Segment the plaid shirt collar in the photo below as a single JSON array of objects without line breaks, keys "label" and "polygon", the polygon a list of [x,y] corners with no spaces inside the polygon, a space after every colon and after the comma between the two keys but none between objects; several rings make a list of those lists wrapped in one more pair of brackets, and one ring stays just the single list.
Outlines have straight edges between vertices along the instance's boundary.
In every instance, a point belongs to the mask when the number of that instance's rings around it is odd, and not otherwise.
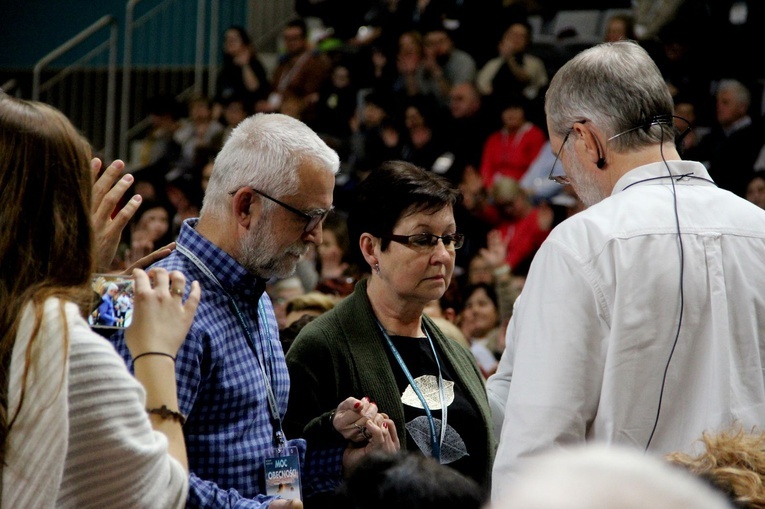
[{"label": "plaid shirt collar", "polygon": [[200,234],[196,229],[199,219],[193,218],[184,221],[177,240],[178,244],[193,252],[200,261],[214,274],[225,290],[234,298],[253,302],[257,302],[265,291],[266,281],[251,274],[236,260],[229,254]]}]

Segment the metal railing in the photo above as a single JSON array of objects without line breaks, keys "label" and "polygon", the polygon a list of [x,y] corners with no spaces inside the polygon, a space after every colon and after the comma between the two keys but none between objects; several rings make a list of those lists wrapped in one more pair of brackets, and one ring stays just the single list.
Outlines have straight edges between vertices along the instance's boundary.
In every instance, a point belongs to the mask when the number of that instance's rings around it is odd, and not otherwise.
[{"label": "metal railing", "polygon": [[[220,43],[226,26],[241,25],[248,28],[259,51],[276,52],[276,40],[284,24],[294,15],[293,2],[284,0],[127,0],[125,4],[124,39],[118,42],[119,29],[115,16],[104,16],[44,57],[35,65],[33,73],[33,99],[48,103],[63,111],[106,159],[120,157],[127,160],[129,153],[129,143],[149,126],[147,100],[155,96],[171,96],[181,101],[193,94],[214,95],[215,81],[222,57]],[[73,63],[62,68],[54,68],[55,62],[65,54]],[[118,43],[123,47],[121,77],[117,76]],[[104,43],[98,36],[108,26],[109,39]],[[18,85],[9,81],[2,86],[19,90]]]},{"label": "metal railing", "polygon": [[[228,25],[247,25],[250,7],[263,0],[198,0],[193,4],[188,0],[154,0],[155,6],[144,0],[130,0],[126,3],[122,85],[120,111],[119,154],[125,159],[128,155],[130,142],[148,126],[146,100],[154,95],[171,96],[181,101],[192,94],[213,94],[219,59],[219,43],[221,27]],[[136,15],[139,5],[151,5],[142,14]],[[171,49],[193,49],[189,54]],[[273,3],[290,3],[274,0]]]},{"label": "metal railing", "polygon": [[[103,147],[102,151],[105,158],[111,160],[114,154],[116,100],[116,85],[118,30],[116,19],[112,16],[106,15],[57,48],[50,52],[36,63],[33,70],[33,82],[32,99],[50,104],[62,111],[90,140],[94,147]],[[43,79],[43,71],[53,62],[70,51],[82,48],[83,43],[108,27],[109,39],[99,44],[68,66]],[[106,92],[104,98],[103,89],[103,65],[98,65],[98,60],[106,54],[107,58],[106,69]],[[93,108],[84,108],[83,103],[90,100]],[[69,94],[64,91],[66,87],[70,87]]]}]

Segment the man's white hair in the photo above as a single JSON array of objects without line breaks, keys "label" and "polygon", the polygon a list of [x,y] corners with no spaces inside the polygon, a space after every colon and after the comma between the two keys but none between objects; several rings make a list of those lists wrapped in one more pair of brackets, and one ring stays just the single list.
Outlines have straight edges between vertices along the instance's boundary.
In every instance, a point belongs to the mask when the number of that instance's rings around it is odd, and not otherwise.
[{"label": "man's white hair", "polygon": [[[335,174],[339,168],[339,156],[315,132],[302,122],[286,115],[261,113],[249,117],[240,123],[233,131],[216,158],[204,199],[201,215],[209,214],[223,218],[230,206],[229,194],[246,185],[275,197],[281,196],[295,192],[298,185],[298,169],[303,163],[310,162],[325,168]],[[263,206],[267,209],[275,205],[266,200]]]},{"label": "man's white hair", "polygon": [[587,445],[564,449],[557,449],[528,459],[519,468],[519,472],[498,500],[494,500],[493,509],[631,509],[674,509],[683,508],[706,509],[731,509],[725,497],[707,484],[684,470],[636,450],[602,445]]}]

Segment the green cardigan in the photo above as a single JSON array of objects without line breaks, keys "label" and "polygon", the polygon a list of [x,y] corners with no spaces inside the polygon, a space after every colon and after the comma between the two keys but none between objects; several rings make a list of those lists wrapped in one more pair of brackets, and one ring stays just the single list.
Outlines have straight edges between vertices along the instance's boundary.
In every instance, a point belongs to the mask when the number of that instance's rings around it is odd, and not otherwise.
[{"label": "green cardigan", "polygon": [[[284,425],[287,436],[307,436],[311,448],[311,439],[337,443],[338,434],[332,432],[327,420],[328,413],[349,396],[360,398],[367,396],[377,404],[379,411],[387,414],[395,423],[402,450],[408,450],[403,405],[394,374],[388,360],[385,339],[379,328],[366,293],[366,279],[356,284],[355,291],[333,309],[310,322],[299,334],[287,353],[286,358],[291,380],[289,403]],[[495,449],[492,421],[483,379],[471,353],[459,344],[447,338],[431,320],[424,315],[424,325],[446,359],[467,397],[473,401],[478,409],[487,435],[486,454],[490,460],[486,466],[484,479],[479,480],[487,489],[490,485],[491,472]]]}]

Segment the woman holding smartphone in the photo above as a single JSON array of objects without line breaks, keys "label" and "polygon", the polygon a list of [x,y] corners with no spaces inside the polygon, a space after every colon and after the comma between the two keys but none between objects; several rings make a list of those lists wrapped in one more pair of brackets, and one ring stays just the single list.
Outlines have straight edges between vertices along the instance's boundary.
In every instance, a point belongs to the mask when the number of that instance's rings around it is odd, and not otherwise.
[{"label": "woman holding smartphone", "polygon": [[186,281],[180,272],[135,270],[135,319],[125,335],[135,362],[135,380],[108,342],[89,328],[85,319],[91,296],[90,282],[96,247],[91,220],[92,173],[88,146],[67,119],[55,109],[41,103],[19,100],[0,93],[0,226],[0,391],[0,458],[2,462],[2,507],[105,507],[146,508],[184,507],[187,488],[186,454],[181,425],[185,419],[178,411],[173,358],[187,333],[200,298],[199,284],[195,283],[185,304],[180,295]]}]

